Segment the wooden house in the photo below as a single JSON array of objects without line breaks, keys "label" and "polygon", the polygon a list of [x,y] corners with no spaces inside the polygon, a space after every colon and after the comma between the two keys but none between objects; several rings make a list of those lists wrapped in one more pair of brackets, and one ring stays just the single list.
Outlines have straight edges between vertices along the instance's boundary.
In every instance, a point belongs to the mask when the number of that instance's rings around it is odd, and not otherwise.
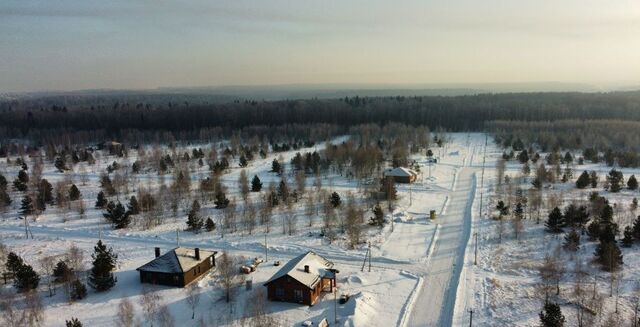
[{"label": "wooden house", "polygon": [[215,257],[216,251],[208,251],[197,248],[193,249],[181,247],[176,248],[162,255],[159,248],[155,247],[155,259],[136,269],[140,272],[140,283],[158,284],[169,286],[185,287],[194,281],[198,279],[215,267]]},{"label": "wooden house", "polygon": [[383,176],[386,178],[392,178],[397,183],[414,183],[417,177],[417,173],[413,170],[401,167],[386,169]]},{"label": "wooden house", "polygon": [[332,292],[336,286],[336,271],[333,267],[333,263],[318,255],[313,252],[308,252],[291,260],[286,264],[264,284],[268,289],[268,299],[274,301],[279,301],[297,303],[308,305],[314,305],[322,292]]}]

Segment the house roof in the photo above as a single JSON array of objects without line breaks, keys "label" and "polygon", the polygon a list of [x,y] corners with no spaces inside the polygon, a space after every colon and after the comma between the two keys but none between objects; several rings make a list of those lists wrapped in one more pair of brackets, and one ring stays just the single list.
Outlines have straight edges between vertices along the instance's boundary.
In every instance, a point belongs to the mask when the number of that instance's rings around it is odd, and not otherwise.
[{"label": "house roof", "polygon": [[[319,282],[322,277],[333,278],[335,274],[330,270],[334,265],[334,264],[316,253],[310,251],[291,260],[286,264],[264,284],[265,286],[272,282],[285,276],[292,278],[311,289]],[[304,265],[309,265],[309,274],[304,271]]]},{"label": "house roof", "polygon": [[137,270],[142,271],[165,273],[180,273],[188,271],[198,264],[206,260],[217,253],[216,251],[209,251],[200,249],[200,260],[195,260],[195,249],[186,248],[182,247],[178,247],[165,253],[137,269]]},{"label": "house roof", "polygon": [[404,177],[416,176],[418,174],[412,170],[402,167],[398,167],[396,168],[390,169],[386,169],[384,173],[385,176]]}]

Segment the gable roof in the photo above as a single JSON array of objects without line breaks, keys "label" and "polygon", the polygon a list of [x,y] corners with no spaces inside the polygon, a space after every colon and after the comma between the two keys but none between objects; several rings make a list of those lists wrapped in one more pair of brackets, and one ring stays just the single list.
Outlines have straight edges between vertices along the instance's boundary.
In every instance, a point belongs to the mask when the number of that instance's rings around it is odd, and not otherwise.
[{"label": "gable roof", "polygon": [[217,253],[216,251],[209,251],[200,249],[200,260],[195,260],[195,249],[186,248],[182,247],[178,247],[165,253],[135,270],[164,273],[182,273],[191,269],[200,263],[206,260]]},{"label": "gable roof", "polygon": [[385,176],[406,177],[415,176],[418,174],[412,170],[402,167],[398,167],[396,168],[391,169],[387,169],[383,172]]},{"label": "gable roof", "polygon": [[[272,282],[285,276],[292,278],[311,289],[320,281],[321,277],[334,278],[334,273],[328,270],[334,266],[334,264],[316,253],[310,251],[289,261],[264,284],[265,286]],[[309,274],[304,271],[304,265],[309,265]]]}]

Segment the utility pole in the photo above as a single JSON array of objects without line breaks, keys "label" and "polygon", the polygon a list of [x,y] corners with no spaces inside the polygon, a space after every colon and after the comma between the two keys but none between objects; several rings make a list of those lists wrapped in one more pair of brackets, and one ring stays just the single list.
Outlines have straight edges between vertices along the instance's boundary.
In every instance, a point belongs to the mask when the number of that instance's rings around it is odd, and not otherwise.
[{"label": "utility pole", "polygon": [[267,235],[265,232],[265,240],[264,244],[265,248],[265,262],[269,261],[268,260],[268,252],[267,239]]},{"label": "utility pole", "polygon": [[474,233],[475,239],[475,250],[474,261],[474,265],[477,265],[477,258],[478,242],[478,233],[476,232]]},{"label": "utility pole", "polygon": [[181,246],[180,245],[179,240],[179,229],[176,229],[176,239],[177,247]]},{"label": "utility pole", "polygon": [[470,309],[470,316],[469,327],[473,326],[472,325],[473,315],[473,309]]},{"label": "utility pole", "polygon": [[371,249],[371,242],[369,241],[368,247],[369,259],[369,267],[368,271],[371,272],[371,254],[372,256]]}]

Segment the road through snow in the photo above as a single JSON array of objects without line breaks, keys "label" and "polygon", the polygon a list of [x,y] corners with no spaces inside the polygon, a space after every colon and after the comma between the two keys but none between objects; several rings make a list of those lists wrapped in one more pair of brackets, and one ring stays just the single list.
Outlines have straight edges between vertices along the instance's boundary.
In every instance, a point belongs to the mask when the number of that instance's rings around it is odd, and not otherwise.
[{"label": "road through snow", "polygon": [[424,281],[417,297],[407,325],[412,326],[451,326],[454,312],[456,294],[464,259],[464,253],[470,236],[472,203],[475,196],[475,168],[464,167],[459,172],[455,191],[451,193],[449,206],[445,215],[438,217],[439,229],[439,235],[434,246],[433,254],[428,260],[426,266],[422,266]]}]

